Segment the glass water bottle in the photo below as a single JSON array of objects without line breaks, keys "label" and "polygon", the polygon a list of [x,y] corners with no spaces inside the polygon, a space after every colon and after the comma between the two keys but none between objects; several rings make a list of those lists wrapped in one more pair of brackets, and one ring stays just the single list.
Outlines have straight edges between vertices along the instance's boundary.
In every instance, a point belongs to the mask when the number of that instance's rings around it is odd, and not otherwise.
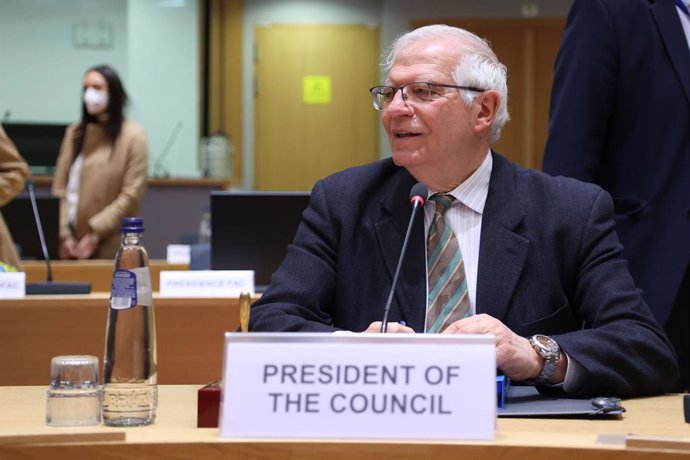
[{"label": "glass water bottle", "polygon": [[104,425],[123,427],[149,425],[155,421],[157,407],[157,362],[155,318],[152,297],[151,280],[147,253],[142,243],[143,228],[143,218],[124,218],[121,225],[121,243],[116,255],[106,329],[106,335],[103,378],[103,421]]}]

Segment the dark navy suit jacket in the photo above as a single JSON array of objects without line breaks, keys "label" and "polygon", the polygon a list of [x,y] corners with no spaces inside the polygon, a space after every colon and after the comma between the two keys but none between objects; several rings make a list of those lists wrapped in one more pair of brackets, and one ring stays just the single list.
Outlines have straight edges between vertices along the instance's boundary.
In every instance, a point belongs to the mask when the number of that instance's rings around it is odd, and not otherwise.
[{"label": "dark navy suit jacket", "polygon": [[617,229],[633,276],[658,321],[665,325],[690,259],[690,52],[673,0],[576,0],[569,15],[561,48],[557,57],[551,103],[549,136],[544,159],[544,171],[550,174],[570,176],[600,185],[613,196]]},{"label": "dark navy suit jacket", "polygon": [[[631,279],[614,228],[610,195],[596,186],[565,178],[554,178],[537,171],[521,168],[495,153],[493,167],[482,223],[476,297],[477,311],[493,315],[522,337],[541,332],[553,336],[570,357],[578,361],[588,374],[580,394],[615,394],[623,396],[662,392],[675,380],[677,372],[673,352]],[[411,209],[407,196],[416,179],[389,159],[338,173],[316,184],[294,241],[279,269],[274,273],[270,287],[252,309],[250,329],[254,331],[296,331],[329,332],[339,329],[359,332],[381,318],[403,242]],[[392,307],[390,321],[404,321],[416,331],[423,332],[426,306],[425,233],[421,217],[414,227]]]}]

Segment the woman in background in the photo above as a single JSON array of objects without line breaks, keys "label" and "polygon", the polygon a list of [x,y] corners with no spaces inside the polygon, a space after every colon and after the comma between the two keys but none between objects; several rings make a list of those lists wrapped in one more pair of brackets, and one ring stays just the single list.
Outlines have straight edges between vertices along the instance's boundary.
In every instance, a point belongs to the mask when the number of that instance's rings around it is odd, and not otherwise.
[{"label": "woman in background", "polygon": [[[17,194],[23,190],[26,178],[29,174],[29,168],[26,162],[19,154],[15,146],[7,136],[0,124],[0,206],[4,205],[13,199]],[[19,258],[10,233],[0,213],[0,262],[16,268],[21,268]],[[3,265],[0,265],[0,271],[4,271]]]},{"label": "woman in background", "polygon": [[83,89],[82,117],[81,121],[68,127],[59,153],[52,189],[53,193],[61,198],[60,235],[60,258],[67,259],[113,258],[119,245],[120,236],[119,227],[121,218],[138,215],[146,184],[148,160],[146,133],[141,126],[124,118],[124,108],[129,99],[117,74],[110,66],[103,65],[90,68],[84,76]]}]

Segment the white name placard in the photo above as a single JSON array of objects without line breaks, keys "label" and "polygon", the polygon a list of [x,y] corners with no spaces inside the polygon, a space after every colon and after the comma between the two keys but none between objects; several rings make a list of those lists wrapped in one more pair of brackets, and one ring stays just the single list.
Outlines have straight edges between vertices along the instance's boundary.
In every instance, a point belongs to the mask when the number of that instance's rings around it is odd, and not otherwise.
[{"label": "white name placard", "polygon": [[170,264],[190,264],[191,258],[191,246],[183,244],[169,244],[166,248],[166,262]]},{"label": "white name placard", "polygon": [[213,298],[238,297],[243,291],[254,295],[254,270],[196,270],[194,271],[161,271],[159,293],[160,297],[199,298]]},{"label": "white name placard", "polygon": [[0,272],[0,299],[4,299],[21,298],[25,297],[25,272]]},{"label": "white name placard", "polygon": [[497,407],[495,359],[495,338],[490,335],[379,334],[226,333],[220,432],[224,438],[318,438],[361,439],[489,440],[494,438]]}]

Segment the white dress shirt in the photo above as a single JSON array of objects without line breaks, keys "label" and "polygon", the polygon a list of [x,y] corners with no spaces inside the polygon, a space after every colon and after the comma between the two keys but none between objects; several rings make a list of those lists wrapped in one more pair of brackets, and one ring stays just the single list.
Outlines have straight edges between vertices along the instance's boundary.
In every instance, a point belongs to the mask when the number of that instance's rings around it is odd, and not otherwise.
[{"label": "white dress shirt", "polygon": [[[460,185],[448,193],[456,198],[445,214],[446,224],[454,233],[458,241],[465,265],[466,279],[471,313],[476,314],[476,292],[482,219],[485,204],[487,198],[493,162],[491,152],[488,151],[485,159],[476,171]],[[567,362],[566,375],[563,383],[553,386],[561,387],[567,392],[572,392],[579,388],[584,375],[581,365],[572,359],[564,351],[564,358]],[[424,207],[425,215],[425,237],[432,223],[435,208],[432,202],[427,202]],[[429,196],[433,195],[436,191],[429,190]],[[428,309],[428,293],[427,295],[427,311]]]},{"label": "white dress shirt", "polygon": [[[676,5],[676,9],[680,19],[682,27],[684,31],[686,39],[688,43],[688,48],[690,51],[690,16],[683,11],[680,7]],[[690,12],[690,0],[686,0],[684,3]]]},{"label": "white dress shirt", "polygon": [[81,172],[83,163],[83,155],[79,153],[70,168],[66,190],[66,197],[68,220],[71,226],[75,225],[77,217],[77,213],[79,201],[79,196]]},{"label": "white dress shirt", "polygon": [[[456,236],[464,262],[471,314],[476,314],[476,297],[477,275],[482,221],[482,216],[488,192],[489,185],[493,162],[490,150],[479,168],[466,180],[448,194],[453,196],[455,200],[445,214],[446,223]],[[432,222],[435,211],[435,204],[430,200],[424,207],[425,215],[425,236],[427,235]],[[429,190],[429,196],[433,195],[436,191]]]}]

